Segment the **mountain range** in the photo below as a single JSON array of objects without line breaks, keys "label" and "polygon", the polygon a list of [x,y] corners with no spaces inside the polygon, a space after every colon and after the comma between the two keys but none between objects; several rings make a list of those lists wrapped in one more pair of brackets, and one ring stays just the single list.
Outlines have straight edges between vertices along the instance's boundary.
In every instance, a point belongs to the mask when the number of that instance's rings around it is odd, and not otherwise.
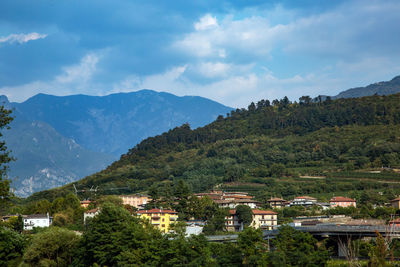
[{"label": "mountain range", "polygon": [[357,97],[370,96],[375,94],[380,95],[388,95],[395,94],[400,92],[400,76],[395,76],[392,80],[388,81],[383,81],[368,85],[369,86],[363,87],[352,88],[339,93],[338,95],[332,97],[332,99],[345,98],[352,98]]},{"label": "mountain range", "polygon": [[6,97],[2,96],[0,100],[6,107],[13,110],[14,121],[10,125],[12,129],[4,132],[5,141],[12,154],[17,160],[10,164],[9,176],[16,194],[20,196],[28,196],[34,192],[63,185],[105,168],[109,164],[143,139],[163,132],[187,122],[195,128],[206,124],[216,119],[218,115],[230,112],[231,108],[205,98],[188,96],[180,97],[167,93],[160,93],[149,90],[142,90],[137,92],[114,94],[102,97],[82,95],[58,96],[39,94],[21,103],[10,103]]},{"label": "mountain range", "polygon": [[[180,97],[167,93],[161,93],[150,90],[143,90],[136,92],[114,94],[102,97],[82,95],[62,96],[64,97],[42,94],[36,95],[22,103],[9,103],[5,96],[0,96],[0,103],[13,110],[14,120],[11,125],[11,130],[5,131],[4,136],[7,144],[17,161],[10,164],[10,174],[16,194],[20,196],[27,196],[37,191],[59,186],[72,182],[101,170],[146,138],[169,130],[185,123],[189,123],[192,129],[202,126],[213,121],[220,115],[229,113],[232,109],[205,98],[190,96]],[[400,75],[390,81],[374,83],[365,87],[353,88],[342,92],[331,99],[349,98],[373,95],[387,95],[400,92]]]}]

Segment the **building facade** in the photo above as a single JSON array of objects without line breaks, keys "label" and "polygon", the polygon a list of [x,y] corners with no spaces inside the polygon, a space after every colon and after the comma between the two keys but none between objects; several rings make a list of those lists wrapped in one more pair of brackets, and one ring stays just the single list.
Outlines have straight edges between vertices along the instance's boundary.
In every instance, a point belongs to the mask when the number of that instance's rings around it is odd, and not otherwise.
[{"label": "building facade", "polygon": [[271,197],[267,202],[270,206],[272,208],[276,208],[281,209],[279,208],[284,208],[285,206],[290,204],[290,202],[285,200],[281,198],[275,198]]},{"label": "building facade", "polygon": [[120,195],[119,197],[122,199],[123,205],[129,205],[138,209],[143,209],[146,204],[151,201],[151,198],[145,195],[137,194],[135,195]]},{"label": "building facade", "polygon": [[259,202],[255,200],[249,199],[233,199],[229,200],[215,200],[214,203],[215,203],[221,208],[227,208],[234,209],[239,205],[244,205],[248,206],[253,209],[257,208],[259,204]]},{"label": "building facade", "polygon": [[392,200],[391,201],[392,208],[393,207],[397,209],[400,209],[400,197],[396,198]]},{"label": "building facade", "polygon": [[178,213],[176,211],[170,210],[154,209],[150,209],[152,210],[141,210],[137,212],[137,213],[139,217],[147,220],[153,225],[159,229],[160,231],[165,233],[169,232],[170,228],[170,226],[176,222],[177,222],[178,217]]},{"label": "building facade", "polygon": [[46,214],[41,214],[27,215],[27,216],[23,218],[23,229],[26,230],[31,230],[35,227],[48,227],[51,225],[52,221],[52,217],[50,217],[48,213]]},{"label": "building facade", "polygon": [[86,223],[87,218],[92,218],[96,216],[99,212],[99,209],[98,208],[94,208],[96,209],[89,210],[85,212],[84,213],[84,223]]},{"label": "building facade", "polygon": [[331,208],[338,207],[356,207],[356,200],[350,198],[338,196],[336,197],[331,198],[330,202],[330,206]]},{"label": "building facade", "polygon": [[88,208],[88,206],[93,202],[89,200],[82,200],[84,201],[80,201],[80,206],[84,208]]},{"label": "building facade", "polygon": [[290,202],[290,206],[303,206],[307,207],[315,205],[317,203],[317,199],[309,196],[300,196],[295,198],[291,201]]},{"label": "building facade", "polygon": [[[260,228],[266,230],[271,230],[278,225],[278,222],[277,213],[269,210],[262,210],[254,209],[252,210],[253,216],[253,218],[251,223],[250,226],[256,229]],[[231,210],[229,211],[230,215],[226,218],[226,227],[228,231],[239,231],[243,230],[243,224],[239,222],[239,219],[236,213],[236,210]]]}]

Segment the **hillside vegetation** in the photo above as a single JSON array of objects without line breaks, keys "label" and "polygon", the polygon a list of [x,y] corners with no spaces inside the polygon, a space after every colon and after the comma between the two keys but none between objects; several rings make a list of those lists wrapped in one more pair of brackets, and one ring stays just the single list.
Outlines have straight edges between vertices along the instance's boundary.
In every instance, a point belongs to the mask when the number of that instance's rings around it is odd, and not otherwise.
[{"label": "hillside vegetation", "polygon": [[[400,175],[393,173],[383,173],[373,178],[360,175],[360,170],[375,168],[400,166],[400,94],[388,96],[374,96],[350,99],[326,100],[301,97],[298,102],[291,103],[287,98],[271,101],[265,100],[250,104],[248,108],[233,111],[225,117],[219,116],[217,120],[206,126],[192,131],[187,123],[158,136],[147,138],[103,171],[80,180],[76,185],[80,191],[98,187],[97,194],[132,193],[155,189],[160,190],[168,190],[169,186],[179,180],[184,180],[190,185],[193,191],[203,191],[218,185],[224,188],[254,190],[256,195],[262,196],[275,195],[287,197],[297,194],[321,194],[353,191],[355,195],[366,190],[386,190],[393,194],[400,192]],[[72,184],[59,188],[34,194],[30,199],[53,198],[72,190]],[[298,178],[301,175],[324,176],[319,179]],[[86,191],[83,197],[90,197],[91,192]],[[345,171],[351,175],[342,175]]]}]

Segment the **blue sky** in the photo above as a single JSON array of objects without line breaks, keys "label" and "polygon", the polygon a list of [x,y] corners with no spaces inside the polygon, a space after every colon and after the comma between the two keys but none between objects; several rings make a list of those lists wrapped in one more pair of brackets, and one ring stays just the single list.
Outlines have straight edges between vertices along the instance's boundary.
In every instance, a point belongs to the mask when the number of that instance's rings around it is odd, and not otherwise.
[{"label": "blue sky", "polygon": [[283,1],[240,0],[179,1],[65,0],[1,0],[0,5],[0,93],[8,96],[11,101],[21,102],[38,93],[60,95],[79,94],[100,95],[149,89],[169,92],[179,95],[196,95],[203,96],[233,107],[245,107],[252,101],[280,98],[287,95],[292,101],[303,95],[316,96],[320,94],[335,95],[341,91],[350,88],[390,79],[400,74],[400,1],[313,1],[309,0]]}]

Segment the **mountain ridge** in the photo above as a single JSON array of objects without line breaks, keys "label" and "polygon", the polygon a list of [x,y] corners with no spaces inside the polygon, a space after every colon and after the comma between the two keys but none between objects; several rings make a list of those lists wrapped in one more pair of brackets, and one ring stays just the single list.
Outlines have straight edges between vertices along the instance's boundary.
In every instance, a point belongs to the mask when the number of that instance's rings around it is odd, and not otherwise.
[{"label": "mountain ridge", "polygon": [[[12,186],[20,196],[26,196],[34,192],[63,185],[101,170],[138,142],[148,136],[157,134],[184,123],[189,122],[196,126],[205,124],[215,119],[218,115],[226,113],[232,109],[216,102],[205,98],[191,96],[179,97],[169,93],[160,93],[147,89],[136,92],[111,94],[106,96],[92,96],[84,95],[58,96],[40,93],[21,103],[9,102],[7,96],[0,96],[0,101],[9,109],[13,110],[12,116],[16,119],[10,124],[11,130],[5,132],[4,138],[13,155],[17,158],[17,162],[11,163],[9,173],[12,180]],[[75,155],[86,155],[84,159],[78,160]],[[78,145],[71,151],[68,144]],[[41,172],[48,169],[50,172]]]},{"label": "mountain ridge", "polygon": [[368,85],[364,87],[359,87],[351,88],[341,92],[337,95],[336,96],[332,96],[332,99],[344,98],[359,97],[368,96],[376,94],[381,95],[388,95],[395,94],[400,92],[400,75],[396,76],[389,81],[384,81],[378,82]]}]

